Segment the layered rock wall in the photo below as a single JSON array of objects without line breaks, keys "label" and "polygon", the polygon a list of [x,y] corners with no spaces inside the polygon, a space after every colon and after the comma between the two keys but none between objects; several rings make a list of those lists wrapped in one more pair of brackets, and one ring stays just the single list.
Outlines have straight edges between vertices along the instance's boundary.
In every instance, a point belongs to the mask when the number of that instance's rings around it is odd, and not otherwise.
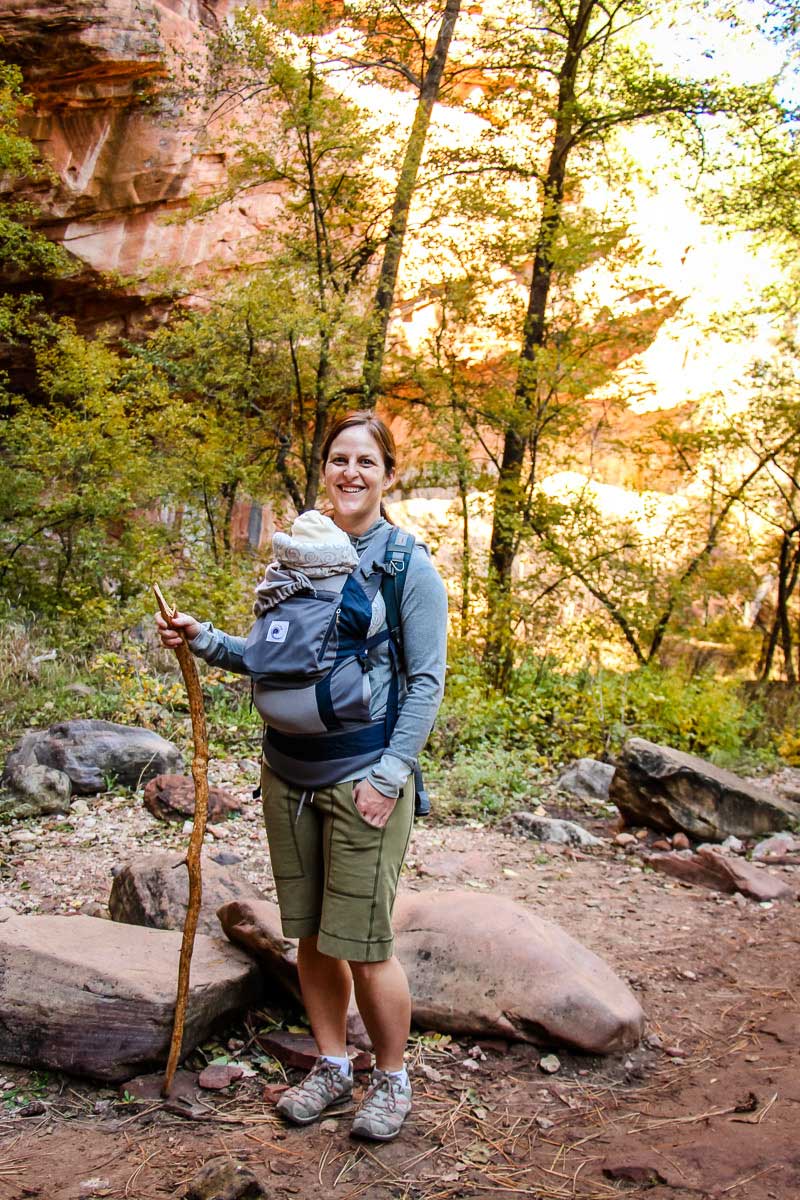
[{"label": "layered rock wall", "polygon": [[209,43],[230,7],[229,0],[79,0],[37,4],[0,0],[0,36],[5,56],[20,65],[35,104],[23,120],[23,129],[55,170],[55,180],[40,182],[30,193],[42,212],[42,230],[65,246],[76,259],[76,275],[58,283],[50,300],[76,317],[83,330],[127,333],[149,313],[162,307],[164,293],[200,271],[225,270],[254,255],[256,238],[273,221],[279,200],[269,186],[200,220],[174,220],[186,211],[190,196],[208,194],[225,180],[226,150],[217,144],[221,131],[209,110],[202,84]]}]

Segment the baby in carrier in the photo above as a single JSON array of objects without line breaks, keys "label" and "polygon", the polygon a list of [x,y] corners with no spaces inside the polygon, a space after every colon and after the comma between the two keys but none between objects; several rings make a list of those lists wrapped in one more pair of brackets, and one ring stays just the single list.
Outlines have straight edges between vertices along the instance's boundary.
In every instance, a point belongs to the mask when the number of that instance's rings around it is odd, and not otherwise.
[{"label": "baby in carrier", "polygon": [[[291,534],[276,532],[272,539],[274,561],[267,566],[263,580],[256,589],[255,616],[262,617],[280,602],[299,592],[313,592],[315,587],[324,586],[324,590],[341,592],[348,577],[358,565],[359,558],[346,533],[337,527],[331,519],[315,510],[309,510],[297,517],[292,525]],[[372,617],[367,636],[371,636],[380,628],[386,617],[385,604],[379,590],[372,601]]]}]

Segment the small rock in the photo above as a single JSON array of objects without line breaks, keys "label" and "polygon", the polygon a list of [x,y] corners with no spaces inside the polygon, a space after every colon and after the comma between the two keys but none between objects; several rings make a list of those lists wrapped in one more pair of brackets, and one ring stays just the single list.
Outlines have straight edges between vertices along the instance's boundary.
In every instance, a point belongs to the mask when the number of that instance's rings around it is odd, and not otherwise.
[{"label": "small rock", "polygon": [[610,785],[614,775],[614,766],[589,758],[580,758],[573,763],[558,777],[557,784],[559,788],[584,799],[608,801]]},{"label": "small rock", "polygon": [[209,1090],[222,1090],[243,1076],[244,1072],[241,1066],[226,1064],[211,1064],[202,1071],[198,1078],[199,1087]]},{"label": "small rock", "polygon": [[648,1164],[626,1164],[622,1165],[607,1166],[603,1167],[603,1174],[608,1178],[614,1180],[648,1185],[665,1184],[667,1181],[657,1168]]},{"label": "small rock", "polygon": [[239,864],[243,861],[240,855],[227,851],[221,850],[211,855],[211,860],[217,864],[223,866],[230,866]]},{"label": "small rock", "polygon": [[657,851],[670,851],[672,847],[670,842],[665,839],[656,839],[651,845],[651,849]]},{"label": "small rock", "polygon": [[44,1103],[39,1100],[34,1100],[17,1110],[17,1116],[22,1117],[30,1117],[43,1115],[47,1111]]},{"label": "small rock", "polygon": [[111,1184],[108,1178],[94,1177],[78,1183],[78,1194],[79,1200],[88,1200],[92,1197],[99,1197],[111,1194]]},{"label": "small rock", "polygon": [[93,689],[87,685],[80,683],[72,683],[66,686],[65,691],[74,695],[86,698],[90,698],[95,694]]},{"label": "small rock", "polygon": [[635,836],[628,832],[619,832],[613,839],[615,844],[624,848],[634,844],[637,840]]},{"label": "small rock", "polygon": [[[194,815],[195,791],[192,777],[174,774],[160,774],[149,780],[144,790],[144,805],[157,819],[167,821],[178,821]],[[241,810],[241,803],[233,794],[223,788],[211,786],[208,795],[208,821],[212,826]]]},{"label": "small rock", "polygon": [[736,853],[740,853],[744,850],[743,842],[737,837],[733,835],[729,835],[721,844],[721,850]]},{"label": "small rock", "polygon": [[275,1105],[280,1097],[288,1088],[289,1084],[266,1084],[262,1090],[262,1098],[268,1103]]},{"label": "small rock", "polygon": [[684,1052],[677,1046],[672,1045],[664,1047],[664,1054],[672,1058],[681,1058]]},{"label": "small rock", "polygon": [[229,836],[230,830],[225,826],[214,824],[207,824],[206,829],[206,833],[210,835],[216,840],[224,840]]},{"label": "small rock", "polygon": [[339,1124],[337,1120],[329,1118],[320,1122],[319,1128],[322,1133],[334,1133],[338,1132]]},{"label": "small rock", "polygon": [[644,1040],[647,1047],[654,1050],[663,1049],[663,1042],[659,1035],[652,1033],[647,1035]]},{"label": "small rock", "polygon": [[601,840],[595,837],[582,827],[574,822],[541,816],[529,812],[519,811],[509,815],[500,823],[499,828],[504,832],[561,845],[584,847],[598,846],[602,844]]},{"label": "small rock", "polygon": [[[257,1040],[260,1046],[285,1066],[308,1070],[312,1068],[318,1056],[318,1051],[314,1039],[310,1036],[294,1034],[282,1031],[278,1031],[258,1036]],[[371,1065],[371,1054],[348,1045],[347,1050],[356,1071],[368,1070]]]},{"label": "small rock", "polygon": [[10,837],[10,841],[15,844],[21,845],[26,844],[34,844],[37,840],[37,836],[31,831],[25,828],[12,831]]},{"label": "small rock", "polygon": [[783,855],[791,853],[800,848],[800,840],[788,833],[777,833],[757,843],[752,852],[752,859],[757,860],[767,858],[771,855]]},{"label": "small rock", "polygon": [[83,799],[78,798],[70,805],[70,815],[75,816],[87,816],[90,812],[89,804]]},{"label": "small rock", "polygon": [[192,1179],[183,1195],[183,1200],[266,1200],[268,1194],[250,1168],[228,1158],[207,1164]]},{"label": "small rock", "polygon": [[543,1116],[539,1116],[535,1118],[535,1122],[538,1128],[544,1132],[548,1131],[554,1127],[555,1122]]},{"label": "small rock", "polygon": [[561,1067],[560,1061],[556,1055],[552,1054],[541,1057],[539,1061],[539,1069],[548,1074],[553,1074],[559,1071]]},{"label": "small rock", "polygon": [[22,818],[62,812],[69,807],[71,788],[69,777],[61,770],[17,757],[12,752],[2,777],[2,782],[13,795],[0,801],[0,812],[3,816]]}]

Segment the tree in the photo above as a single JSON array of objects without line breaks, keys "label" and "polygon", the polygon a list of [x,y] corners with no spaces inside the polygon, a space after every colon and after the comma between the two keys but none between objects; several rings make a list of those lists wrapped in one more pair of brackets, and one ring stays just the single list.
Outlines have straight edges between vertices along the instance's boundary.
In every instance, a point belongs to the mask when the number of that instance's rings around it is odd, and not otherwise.
[{"label": "tree", "polygon": [[0,590],[37,613],[100,622],[113,607],[119,611],[148,587],[154,563],[164,561],[168,531],[147,515],[154,505],[165,498],[165,448],[169,427],[168,398],[148,371],[133,369],[111,350],[82,338],[64,322],[36,347],[37,402],[18,397],[10,401],[0,457]]},{"label": "tree", "polygon": [[[532,266],[527,305],[519,339],[519,362],[514,397],[504,421],[490,554],[489,615],[486,655],[497,683],[506,678],[512,662],[512,564],[524,536],[530,531],[531,495],[538,479],[530,467],[557,433],[558,390],[552,387],[552,366],[555,350],[550,322],[553,284],[565,222],[582,187],[599,178],[601,158],[616,132],[644,122],[663,127],[674,140],[683,139],[688,147],[691,133],[703,149],[702,125],[705,118],[744,115],[753,126],[778,119],[776,104],[765,89],[718,86],[669,76],[648,57],[644,43],[633,46],[633,28],[657,15],[656,7],[641,0],[621,0],[611,8],[597,0],[575,0],[568,4],[513,5],[495,30],[491,54],[484,70],[495,77],[495,85],[488,88],[483,108],[496,146],[492,158],[472,161],[475,172],[491,170],[532,181],[535,185],[535,230],[529,249]],[[536,131],[529,139],[527,160],[508,150],[508,133],[515,122]]]},{"label": "tree", "polygon": [[[414,119],[406,144],[398,175],[389,224],[383,237],[384,250],[372,307],[371,323],[365,349],[363,374],[365,404],[371,404],[379,391],[389,322],[396,290],[404,240],[433,108],[439,95],[453,33],[460,9],[460,0],[447,0],[432,55],[428,56],[426,31],[420,32],[403,16],[403,24],[413,33],[420,65],[417,73],[404,64],[403,75],[415,86],[418,96]],[[380,28],[385,39],[385,16],[381,5]],[[383,55],[376,65],[385,68],[392,60]]]},{"label": "tree", "polygon": [[[435,9],[417,0],[385,10],[371,2],[347,7],[345,17],[358,32],[357,46],[348,48],[345,29],[340,51],[330,50],[330,15],[314,3],[294,7],[289,15],[273,13],[269,21],[254,9],[238,10],[233,26],[219,39],[210,84],[218,102],[217,115],[238,119],[237,159],[226,190],[199,206],[199,213],[257,185],[272,184],[281,188],[281,232],[266,236],[265,261],[258,270],[269,292],[283,291],[283,338],[290,362],[284,382],[288,395],[276,414],[279,431],[275,462],[289,500],[300,511],[316,501],[324,438],[335,414],[356,400],[374,401],[379,387],[386,335],[410,207],[433,105],[439,93],[459,2],[448,0],[431,47]],[[398,81],[417,90],[416,116],[398,167],[394,145],[385,156],[385,131],[342,92],[341,73]],[[380,173],[397,168],[397,181],[393,199]],[[252,103],[260,104],[265,121],[253,120]],[[382,249],[382,266],[374,268]]]}]

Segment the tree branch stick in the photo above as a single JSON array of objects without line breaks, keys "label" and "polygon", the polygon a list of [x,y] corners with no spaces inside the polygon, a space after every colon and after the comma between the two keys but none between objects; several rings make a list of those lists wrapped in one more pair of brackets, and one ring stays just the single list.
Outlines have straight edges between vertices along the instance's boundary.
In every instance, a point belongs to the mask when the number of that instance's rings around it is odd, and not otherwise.
[{"label": "tree branch stick", "polygon": [[[163,1096],[169,1096],[182,1045],[189,988],[191,960],[202,898],[201,855],[208,813],[208,739],[205,713],[199,677],[195,662],[187,643],[185,634],[181,630],[183,641],[175,650],[188,695],[194,746],[194,753],[191,768],[195,792],[194,822],[187,852],[186,862],[189,879],[189,897],[180,953],[177,989],[171,1044],[162,1089]],[[157,584],[152,587],[163,618],[170,624],[179,611],[167,604]]]}]

